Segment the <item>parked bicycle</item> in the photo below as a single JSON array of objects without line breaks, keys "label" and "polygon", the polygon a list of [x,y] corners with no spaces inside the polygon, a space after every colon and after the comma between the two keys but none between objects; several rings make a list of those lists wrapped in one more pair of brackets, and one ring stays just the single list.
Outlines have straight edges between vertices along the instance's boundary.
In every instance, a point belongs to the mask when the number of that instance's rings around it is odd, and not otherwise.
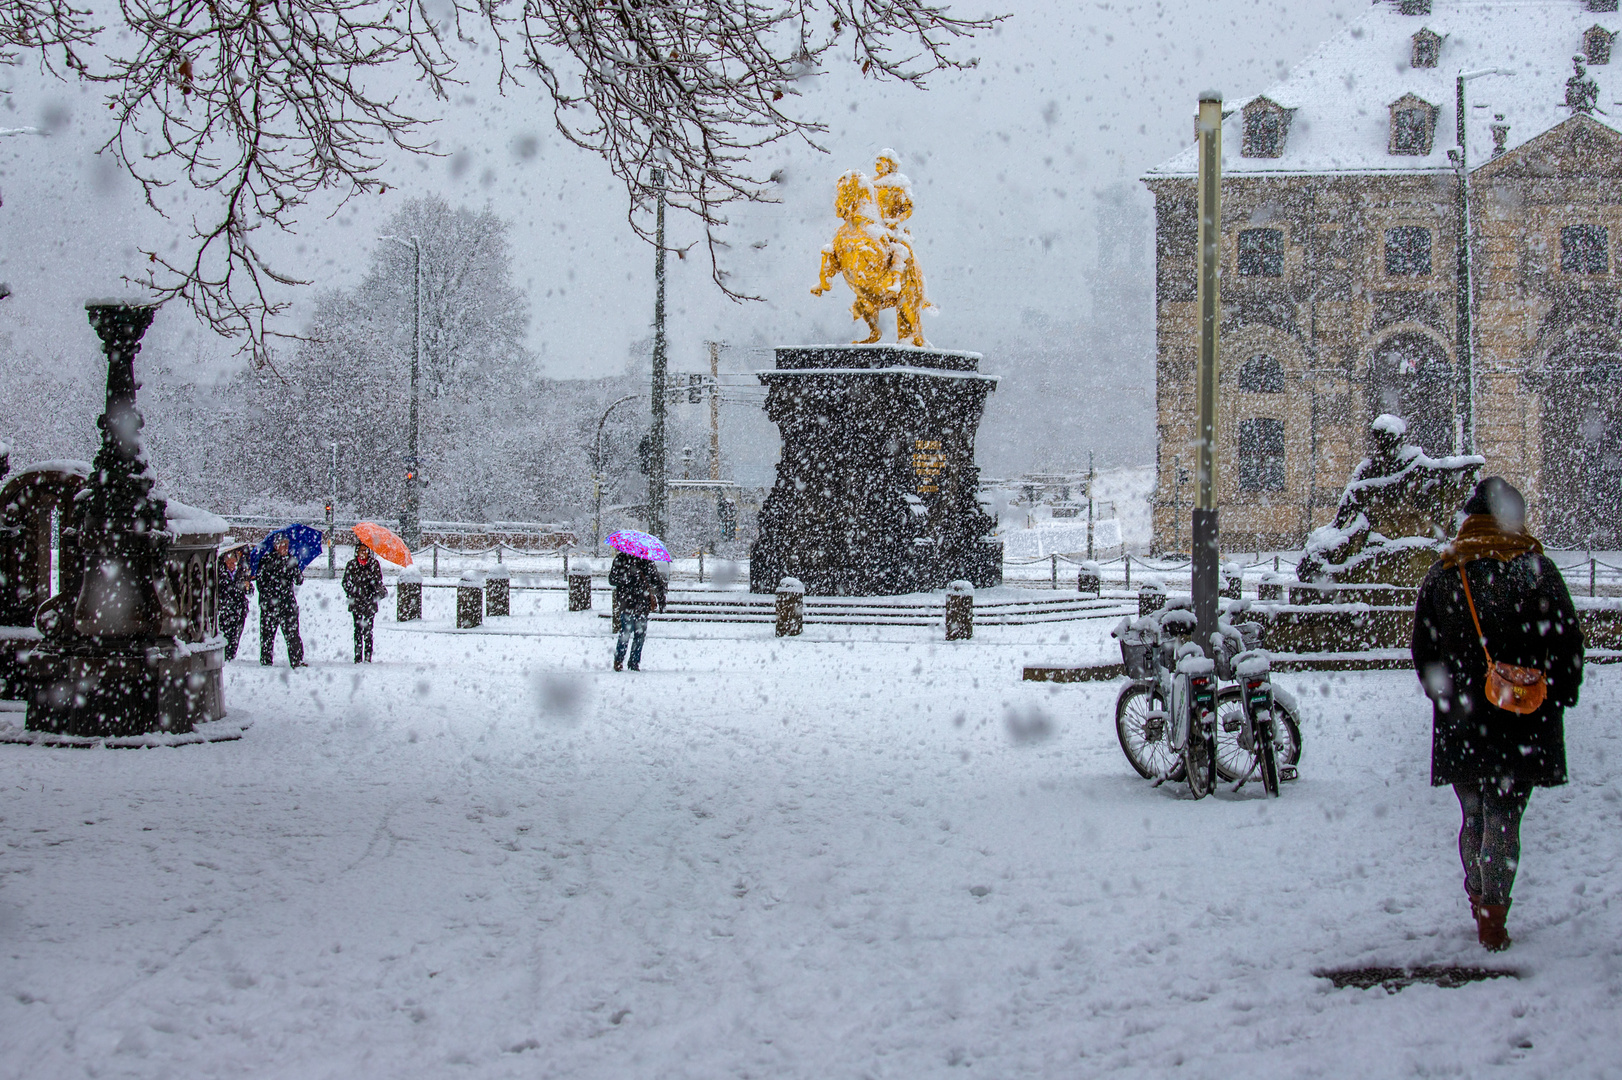
[{"label": "parked bicycle", "polygon": [[[1185,599],[1152,616],[1124,619],[1115,631],[1130,681],[1118,692],[1115,725],[1122,751],[1139,774],[1158,783],[1187,781],[1195,799],[1211,793],[1219,779],[1233,784],[1236,792],[1258,772],[1269,795],[1278,795],[1278,782],[1295,778],[1301,747],[1298,707],[1287,693],[1273,684],[1267,654],[1259,650],[1260,625],[1221,620],[1223,646],[1209,659],[1194,641],[1196,620]],[[1218,677],[1238,678],[1232,685],[1222,686]]]}]

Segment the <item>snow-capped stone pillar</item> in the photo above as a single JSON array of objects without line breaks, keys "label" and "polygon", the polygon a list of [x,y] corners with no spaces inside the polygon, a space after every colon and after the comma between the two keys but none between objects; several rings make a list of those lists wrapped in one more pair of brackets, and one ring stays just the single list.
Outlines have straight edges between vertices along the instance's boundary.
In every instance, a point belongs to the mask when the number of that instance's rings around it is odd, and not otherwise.
[{"label": "snow-capped stone pillar", "polygon": [[969,581],[960,579],[947,584],[945,600],[945,636],[947,641],[972,639],[973,634],[974,612],[974,597],[973,586]]},{"label": "snow-capped stone pillar", "polygon": [[784,577],[776,590],[776,636],[798,636],[803,632],[805,585],[796,578]]},{"label": "snow-capped stone pillar", "polygon": [[1081,564],[1077,576],[1077,587],[1078,593],[1091,595],[1095,597],[1101,596],[1102,573],[1099,564],[1094,561],[1088,561]]},{"label": "snow-capped stone pillar", "polygon": [[502,564],[498,563],[497,567],[486,573],[485,613],[490,616],[510,616],[510,571]]},{"label": "snow-capped stone pillar", "polygon": [[415,565],[403,569],[398,579],[396,592],[397,600],[397,612],[396,617],[398,622],[416,621],[422,619],[422,573]]},{"label": "snow-capped stone pillar", "polygon": [[485,577],[481,571],[471,569],[463,572],[457,587],[457,629],[477,628],[482,625],[484,610],[484,595]]},{"label": "snow-capped stone pillar", "polygon": [[590,567],[579,562],[569,568],[567,576],[568,610],[572,612],[590,610],[592,606],[591,590],[592,574]]}]

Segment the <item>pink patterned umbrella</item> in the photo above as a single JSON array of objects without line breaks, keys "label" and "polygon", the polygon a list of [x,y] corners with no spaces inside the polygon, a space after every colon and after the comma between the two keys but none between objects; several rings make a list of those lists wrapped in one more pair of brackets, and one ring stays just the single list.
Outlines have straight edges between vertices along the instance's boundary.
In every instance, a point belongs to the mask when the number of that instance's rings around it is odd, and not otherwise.
[{"label": "pink patterned umbrella", "polygon": [[620,530],[607,537],[604,542],[625,554],[651,561],[673,562],[672,556],[659,538],[648,533],[635,530]]}]

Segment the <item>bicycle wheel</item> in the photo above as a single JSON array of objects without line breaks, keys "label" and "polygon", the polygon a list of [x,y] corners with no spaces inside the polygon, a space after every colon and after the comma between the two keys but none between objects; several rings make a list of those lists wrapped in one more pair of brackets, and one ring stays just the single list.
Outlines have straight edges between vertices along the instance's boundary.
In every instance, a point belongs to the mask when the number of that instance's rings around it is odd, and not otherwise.
[{"label": "bicycle wheel", "polygon": [[[1234,784],[1258,767],[1253,748],[1245,744],[1243,718],[1242,687],[1235,685],[1222,688],[1218,695],[1217,752],[1217,770],[1223,780]],[[1293,766],[1298,763],[1301,752],[1301,737],[1298,719],[1293,711],[1282,699],[1275,697],[1274,703],[1275,713],[1280,722],[1277,728],[1278,738],[1275,742],[1275,755],[1278,766]]]},{"label": "bicycle wheel", "polygon": [[1183,769],[1191,794],[1197,801],[1214,791],[1217,778],[1215,739],[1205,735],[1193,733],[1183,751]]},{"label": "bicycle wheel", "polygon": [[1119,743],[1128,760],[1142,777],[1152,779],[1165,775],[1179,763],[1177,754],[1170,749],[1165,702],[1156,688],[1149,683],[1130,683],[1118,695],[1116,710],[1116,726]]}]

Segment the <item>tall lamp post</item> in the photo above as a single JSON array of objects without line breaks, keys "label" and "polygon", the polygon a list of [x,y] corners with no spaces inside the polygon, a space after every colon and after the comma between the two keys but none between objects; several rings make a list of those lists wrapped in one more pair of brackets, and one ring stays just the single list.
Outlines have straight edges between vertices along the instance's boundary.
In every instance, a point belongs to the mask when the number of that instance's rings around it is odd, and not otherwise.
[{"label": "tall lamp post", "polygon": [[1198,237],[1200,260],[1197,294],[1199,341],[1196,395],[1196,500],[1192,515],[1192,590],[1199,644],[1210,655],[1212,636],[1218,632],[1218,515],[1216,499],[1217,463],[1217,404],[1221,302],[1219,276],[1221,227],[1220,208],[1222,95],[1209,90],[1201,95],[1198,114]]},{"label": "tall lamp post", "polygon": [[666,454],[666,390],[667,368],[665,322],[666,268],[665,233],[665,170],[655,167],[650,173],[656,192],[656,237],[654,334],[651,402],[652,418],[649,448],[649,532],[661,538],[666,530],[668,498]]},{"label": "tall lamp post", "polygon": [[602,438],[604,426],[611,412],[620,405],[636,399],[639,395],[633,394],[619,398],[608,406],[604,411],[598,425],[593,463],[594,498],[595,502],[593,544],[593,552],[601,541],[602,475]]},{"label": "tall lamp post", "polygon": [[408,446],[405,462],[405,488],[401,522],[402,538],[413,551],[421,547],[419,429],[420,395],[421,325],[422,292],[421,287],[421,244],[418,235],[413,235],[407,240],[385,235],[378,239],[395,242],[411,249],[414,255],[413,270],[414,301],[413,308],[413,345],[410,369],[410,390]]},{"label": "tall lamp post", "polygon": [[1456,336],[1458,413],[1460,424],[1461,453],[1475,453],[1475,440],[1472,329],[1473,282],[1471,268],[1465,90],[1467,82],[1489,75],[1513,76],[1514,72],[1496,68],[1459,73],[1456,79],[1456,149],[1448,152],[1458,177],[1456,200]]}]

